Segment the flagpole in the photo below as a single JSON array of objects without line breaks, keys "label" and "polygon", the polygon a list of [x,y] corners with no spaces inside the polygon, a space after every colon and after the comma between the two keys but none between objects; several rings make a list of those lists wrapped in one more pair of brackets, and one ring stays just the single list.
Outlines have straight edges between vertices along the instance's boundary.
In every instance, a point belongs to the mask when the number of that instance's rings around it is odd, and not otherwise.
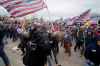
[{"label": "flagpole", "polygon": [[[49,19],[51,20],[50,12],[48,8],[49,7],[46,7],[47,13],[48,11]],[[44,0],[46,4],[46,2],[48,0]]]},{"label": "flagpole", "polygon": [[[48,15],[49,20],[51,20],[51,17],[50,12],[47,6],[46,8]],[[52,26],[54,25],[50,24],[50,28],[51,30],[51,26]],[[46,2],[48,0],[44,0],[46,4]],[[50,32],[51,32],[52,31],[50,31]]]}]

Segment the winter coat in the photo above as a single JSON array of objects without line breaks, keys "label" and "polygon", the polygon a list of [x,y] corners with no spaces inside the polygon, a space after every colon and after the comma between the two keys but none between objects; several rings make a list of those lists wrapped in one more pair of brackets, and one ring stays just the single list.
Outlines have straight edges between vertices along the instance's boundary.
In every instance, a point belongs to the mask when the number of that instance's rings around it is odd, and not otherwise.
[{"label": "winter coat", "polygon": [[94,44],[90,44],[86,47],[85,54],[85,58],[89,60],[95,64],[100,64],[100,46],[96,45],[96,43],[92,43]]}]

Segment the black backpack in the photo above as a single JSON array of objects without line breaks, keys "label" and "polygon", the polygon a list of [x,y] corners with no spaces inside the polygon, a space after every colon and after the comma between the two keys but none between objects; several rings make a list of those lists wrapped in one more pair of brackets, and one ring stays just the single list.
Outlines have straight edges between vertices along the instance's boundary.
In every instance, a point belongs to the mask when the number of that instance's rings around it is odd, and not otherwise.
[{"label": "black backpack", "polygon": [[[23,58],[23,62],[25,65],[30,64],[34,65],[35,61],[37,64],[38,59],[39,60],[38,58],[42,59],[40,58],[45,58],[50,54],[51,48],[50,43],[49,45],[49,40],[48,33],[44,32],[36,32],[33,36],[31,42],[30,40],[27,44],[26,51],[26,53]],[[35,34],[35,39],[34,37]],[[36,61],[36,60],[37,60],[37,61]]]}]

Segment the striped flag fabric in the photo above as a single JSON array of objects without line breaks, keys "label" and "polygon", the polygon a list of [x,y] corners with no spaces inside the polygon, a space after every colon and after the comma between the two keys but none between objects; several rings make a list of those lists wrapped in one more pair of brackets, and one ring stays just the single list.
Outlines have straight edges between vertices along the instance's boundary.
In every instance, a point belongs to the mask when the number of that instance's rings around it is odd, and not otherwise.
[{"label": "striped flag fabric", "polygon": [[43,0],[26,0],[28,1],[24,0],[0,0],[0,5],[3,6],[6,10],[7,8],[7,10],[11,15],[12,16],[17,17],[21,17],[25,16],[29,14],[33,14],[38,11],[44,8],[47,8],[47,6],[44,2]]},{"label": "striped flag fabric", "polygon": [[79,16],[77,16],[77,17],[72,19],[74,24],[76,22],[81,22],[82,23],[86,21],[86,20],[90,20],[91,13],[90,15],[91,9],[89,9],[84,12]]},{"label": "striped flag fabric", "polygon": [[79,19],[86,20],[90,19],[90,15],[91,9],[89,9],[83,13],[79,16]]},{"label": "striped flag fabric", "polygon": [[51,27],[51,31],[54,32],[59,32],[60,31],[60,27],[59,24],[55,23],[53,23]]}]

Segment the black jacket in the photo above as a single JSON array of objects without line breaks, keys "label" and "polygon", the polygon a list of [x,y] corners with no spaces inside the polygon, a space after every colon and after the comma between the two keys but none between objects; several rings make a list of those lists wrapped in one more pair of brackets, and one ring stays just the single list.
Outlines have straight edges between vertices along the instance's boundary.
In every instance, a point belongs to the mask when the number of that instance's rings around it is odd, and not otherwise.
[{"label": "black jacket", "polygon": [[100,46],[99,46],[95,44],[91,44],[87,46],[89,47],[86,48],[85,54],[85,58],[91,61],[95,64],[100,64]]}]

